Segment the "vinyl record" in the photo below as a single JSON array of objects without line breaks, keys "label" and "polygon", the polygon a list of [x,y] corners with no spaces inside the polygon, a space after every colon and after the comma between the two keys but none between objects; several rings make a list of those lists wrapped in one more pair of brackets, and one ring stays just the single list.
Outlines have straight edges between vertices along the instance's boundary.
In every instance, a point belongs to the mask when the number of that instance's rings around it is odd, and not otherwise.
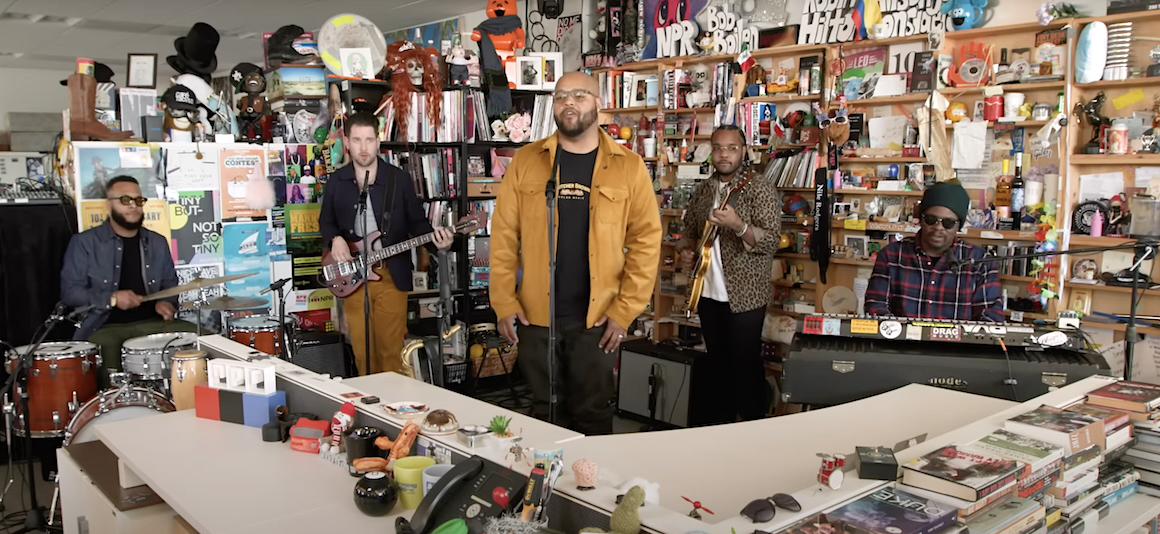
[{"label": "vinyl record", "polygon": [[986,64],[984,60],[977,58],[966,59],[960,66],[959,75],[965,82],[972,84],[981,83],[987,73]]},{"label": "vinyl record", "polygon": [[336,75],[342,75],[342,69],[340,48],[364,48],[370,50],[372,69],[376,74],[382,70],[385,62],[386,44],[383,34],[375,24],[360,15],[347,13],[334,16],[325,22],[319,31],[318,40],[319,53],[329,71]]}]

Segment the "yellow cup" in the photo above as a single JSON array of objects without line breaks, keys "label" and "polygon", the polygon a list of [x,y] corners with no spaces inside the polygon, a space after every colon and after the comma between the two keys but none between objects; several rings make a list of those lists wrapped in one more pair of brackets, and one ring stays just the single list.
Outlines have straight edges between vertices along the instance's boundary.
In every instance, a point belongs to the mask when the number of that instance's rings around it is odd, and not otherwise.
[{"label": "yellow cup", "polygon": [[422,456],[412,456],[395,460],[393,465],[395,478],[399,486],[400,501],[404,509],[416,509],[422,501],[424,494],[422,476],[423,470],[437,463],[433,458]]}]

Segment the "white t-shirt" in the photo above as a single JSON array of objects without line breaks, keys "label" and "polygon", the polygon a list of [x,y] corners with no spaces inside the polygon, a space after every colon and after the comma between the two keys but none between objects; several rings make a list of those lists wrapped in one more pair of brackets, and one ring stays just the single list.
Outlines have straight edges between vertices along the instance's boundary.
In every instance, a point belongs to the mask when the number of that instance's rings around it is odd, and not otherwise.
[{"label": "white t-shirt", "polygon": [[[718,236],[714,241],[711,256],[711,262],[706,272],[702,293],[702,297],[721,302],[729,302],[721,256],[720,232],[729,230],[722,228],[718,230]],[[711,210],[718,208],[725,193],[731,185],[731,182],[722,182],[718,181],[718,187]]]}]

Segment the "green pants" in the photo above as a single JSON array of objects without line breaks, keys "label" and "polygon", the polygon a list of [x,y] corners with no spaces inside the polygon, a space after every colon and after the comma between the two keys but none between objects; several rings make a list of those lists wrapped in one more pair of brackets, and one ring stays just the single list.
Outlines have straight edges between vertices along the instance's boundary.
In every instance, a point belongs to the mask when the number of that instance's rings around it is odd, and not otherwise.
[{"label": "green pants", "polygon": [[[122,370],[121,353],[123,344],[130,339],[157,333],[182,332],[198,332],[195,324],[180,320],[166,321],[158,318],[130,323],[107,324],[99,328],[89,337],[88,341],[99,346],[103,362],[103,366],[107,372],[116,372]],[[102,377],[102,387],[108,387],[107,375]]]}]

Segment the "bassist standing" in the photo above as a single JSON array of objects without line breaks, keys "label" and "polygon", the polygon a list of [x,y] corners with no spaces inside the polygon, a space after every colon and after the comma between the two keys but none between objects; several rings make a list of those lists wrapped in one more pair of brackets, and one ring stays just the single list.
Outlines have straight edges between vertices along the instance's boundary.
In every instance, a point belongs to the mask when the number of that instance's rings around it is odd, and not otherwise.
[{"label": "bassist standing", "polygon": [[[388,246],[418,235],[435,232],[434,245],[441,250],[449,249],[455,236],[449,228],[433,229],[413,188],[411,177],[406,172],[379,160],[378,121],[372,114],[361,112],[350,115],[344,125],[344,143],[351,157],[351,163],[335,172],[326,185],[319,220],[320,231],[334,259],[340,262],[350,262],[352,243],[373,232],[381,231],[380,244],[364,245],[371,249]],[[370,300],[371,348],[370,369],[359,369],[361,375],[401,370],[401,353],[406,330],[407,294],[412,288],[412,264],[410,254],[398,254],[373,267],[382,280],[367,282]],[[365,365],[363,292],[361,288],[342,300],[349,338],[359,366]],[[366,188],[368,210],[360,210],[361,192]]]},{"label": "bassist standing", "polygon": [[[761,355],[761,331],[772,292],[770,277],[771,264],[780,240],[780,200],[774,185],[760,176],[750,176],[753,172],[745,158],[746,147],[741,131],[735,126],[721,126],[712,135],[712,162],[716,172],[695,190],[683,220],[686,241],[680,254],[685,273],[703,272],[703,278],[689,281],[691,286],[699,284],[703,289],[696,304],[708,353],[722,374],[714,396],[722,405],[720,422],[733,422],[739,415],[744,421],[762,418],[769,401]],[[716,238],[704,244],[703,251],[696,248],[707,228],[716,230]]]}]

